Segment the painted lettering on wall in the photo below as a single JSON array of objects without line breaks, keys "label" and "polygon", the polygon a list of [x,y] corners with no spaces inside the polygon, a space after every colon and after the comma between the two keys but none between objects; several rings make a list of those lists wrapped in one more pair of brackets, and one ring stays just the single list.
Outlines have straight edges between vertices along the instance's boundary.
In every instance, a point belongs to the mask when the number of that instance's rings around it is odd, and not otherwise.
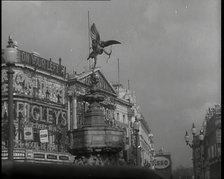
[{"label": "painted lettering on wall", "polygon": [[63,127],[66,127],[67,123],[67,114],[65,110],[54,108],[43,106],[42,106],[38,104],[34,104],[25,102],[21,102],[17,101],[16,104],[16,116],[18,116],[21,114],[25,120],[25,121],[29,120],[29,121],[47,124],[60,125]]},{"label": "painted lettering on wall", "polygon": [[[60,130],[55,128],[66,128],[67,126],[67,112],[65,109],[61,108],[62,109],[57,108],[49,107],[38,104],[32,103],[23,102],[19,101],[15,101],[14,103],[15,107],[15,114],[16,114],[15,118],[15,122],[18,122],[18,119],[20,115],[22,121],[19,121],[24,125],[28,124],[33,123],[32,127],[40,129],[45,128],[46,130],[46,128],[50,130]],[[5,119],[5,115],[7,115],[8,111],[8,105],[6,101],[5,101],[3,102],[2,103],[2,119]]]},{"label": "painted lettering on wall", "polygon": [[[14,81],[13,85],[14,89],[14,93],[22,95],[26,95],[32,97],[34,97],[45,100],[50,100],[48,101],[53,102],[61,104],[66,104],[65,91],[66,86],[65,83],[60,82],[49,77],[44,76],[28,70],[22,69],[24,70],[14,69],[13,81]],[[7,93],[8,89],[8,85],[7,84],[8,82],[6,70],[2,69],[2,80],[1,78],[2,85],[2,94]]]},{"label": "painted lettering on wall", "polygon": [[[15,99],[14,103],[15,113],[14,123],[15,131],[15,136],[14,141],[18,141],[15,145],[16,148],[22,148],[24,147],[28,149],[42,150],[51,151],[51,150],[58,151],[66,151],[67,133],[67,110],[63,108],[59,108],[47,106],[32,102],[16,101]],[[8,120],[8,101],[2,101],[2,125],[7,124]],[[43,145],[40,142],[40,130],[47,130],[49,134],[48,137],[48,142]],[[33,137],[29,140],[25,140],[24,132],[26,132],[25,128],[32,128],[33,133]],[[3,141],[4,147],[8,139],[5,137]],[[4,132],[7,136],[7,130],[2,131]]]},{"label": "painted lettering on wall", "polygon": [[61,65],[61,64],[56,63],[50,60],[45,59],[34,55],[31,53],[26,52],[21,50],[18,50],[19,58],[19,60],[21,63],[29,65],[41,70],[43,70],[50,73],[61,77],[65,77],[66,73],[66,67]]}]

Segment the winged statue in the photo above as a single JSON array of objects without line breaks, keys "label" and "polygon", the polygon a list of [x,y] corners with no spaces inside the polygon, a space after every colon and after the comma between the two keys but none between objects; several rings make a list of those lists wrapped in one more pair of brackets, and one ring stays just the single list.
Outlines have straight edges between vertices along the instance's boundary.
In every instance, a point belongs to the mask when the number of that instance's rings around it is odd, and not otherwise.
[{"label": "winged statue", "polygon": [[113,51],[108,52],[103,48],[116,44],[121,44],[120,42],[115,40],[101,41],[99,32],[98,31],[96,28],[95,23],[93,23],[90,29],[92,44],[92,52],[90,53],[88,58],[86,59],[88,60],[92,58],[93,60],[94,58],[94,63],[93,70],[96,66],[97,58],[97,56],[103,54],[103,51],[107,56],[108,54],[108,58],[110,58],[110,56],[112,52]]}]

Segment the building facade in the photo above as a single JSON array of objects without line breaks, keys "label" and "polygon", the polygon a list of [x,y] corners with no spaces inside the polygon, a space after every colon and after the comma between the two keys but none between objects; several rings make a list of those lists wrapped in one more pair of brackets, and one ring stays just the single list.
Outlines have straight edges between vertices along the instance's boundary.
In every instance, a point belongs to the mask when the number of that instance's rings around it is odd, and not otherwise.
[{"label": "building facade", "polygon": [[140,122],[140,129],[139,133],[140,137],[140,148],[141,166],[147,167],[148,168],[152,168],[153,170],[154,166],[153,164],[154,158],[154,153],[153,134],[152,134],[150,129],[148,125],[143,116],[144,115],[141,115]]},{"label": "building facade", "polygon": [[194,148],[192,151],[193,153],[193,167],[194,165],[193,169],[196,171],[194,171],[195,175],[195,178],[204,178],[205,172],[206,172],[205,169],[205,162],[204,158],[205,154],[205,150],[204,141],[200,140],[200,139],[199,135],[196,135],[193,140],[194,140],[193,142],[195,147]]},{"label": "building facade", "polygon": [[193,140],[194,149],[193,150],[193,166],[195,177],[198,179],[213,179],[213,178],[217,179],[221,178],[221,106],[216,104],[214,108],[209,108],[205,117],[205,119],[202,126],[201,127],[201,133],[203,130],[203,139],[200,140],[200,134],[196,135]]},{"label": "building facade", "polygon": [[[68,125],[67,120],[67,109],[68,111],[66,95],[66,67],[61,65],[61,58],[58,63],[39,57],[33,54],[17,49],[17,60],[13,69],[14,72],[13,77],[13,93],[14,115],[14,152],[15,157],[24,160],[29,160],[43,162],[50,162],[63,163],[72,161],[72,156],[68,153],[67,148],[68,143],[67,138]],[[3,49],[2,56],[2,152],[3,160],[8,154],[7,150],[8,140],[8,86],[7,67],[5,63],[5,59],[6,57]]]},{"label": "building facade", "polygon": [[204,147],[204,151],[205,155],[204,158],[205,172],[204,174],[206,178],[214,178],[221,179],[221,106],[216,104],[214,108],[209,108],[208,112],[205,119],[206,123],[205,130]]},{"label": "building facade", "polygon": [[[129,110],[128,115],[129,116],[128,120],[129,124],[127,129],[129,130],[129,134],[128,137],[130,138],[130,142],[128,146],[128,153],[129,157],[128,159],[132,162],[138,163],[140,166],[148,168],[154,169],[154,149],[153,138],[153,134],[152,134],[148,124],[142,114],[138,105],[136,101],[136,97],[135,92],[125,88],[121,85],[116,84],[115,87],[116,91],[119,91],[119,97],[124,100],[125,100],[131,104],[128,109]],[[134,125],[136,118],[139,122],[139,130],[137,134],[134,129]]]},{"label": "building facade", "polygon": [[[80,74],[76,73],[72,75],[66,74],[66,67],[61,64],[61,58],[57,63],[43,58],[38,55],[21,50],[17,48],[17,54],[15,66],[13,68],[14,73],[13,78],[13,99],[15,112],[14,125],[15,132],[14,147],[15,159],[26,161],[64,163],[72,163],[75,157],[70,154],[70,150],[73,146],[74,142],[70,132],[76,129],[80,129],[83,127],[84,117],[88,109],[89,103],[84,101],[84,96],[89,93],[91,86],[91,77],[92,71],[87,71]],[[99,103],[104,112],[106,125],[116,127],[122,129],[124,134],[123,141],[123,148],[121,155],[127,163],[136,164],[136,157],[139,158],[140,166],[151,167],[153,146],[150,136],[150,130],[147,123],[143,117],[138,118],[141,124],[137,138],[140,140],[136,143],[136,137],[134,133],[133,125],[136,117],[141,115],[139,107],[136,103],[135,94],[131,91],[126,89],[121,86],[113,86],[106,78],[99,68],[96,68],[95,73],[98,79],[97,88],[98,92],[104,96],[105,100]],[[6,55],[2,49],[2,143],[2,159],[7,159],[8,151],[7,152],[8,138],[8,87],[7,66],[5,62]],[[136,147],[139,148],[136,154]]]}]

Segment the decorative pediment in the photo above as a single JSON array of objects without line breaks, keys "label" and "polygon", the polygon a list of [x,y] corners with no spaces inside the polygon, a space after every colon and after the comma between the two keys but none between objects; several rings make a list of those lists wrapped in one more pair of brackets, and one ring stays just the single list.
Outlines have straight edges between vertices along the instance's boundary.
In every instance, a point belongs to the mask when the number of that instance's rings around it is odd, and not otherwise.
[{"label": "decorative pediment", "polygon": [[[104,92],[108,92],[112,94],[117,95],[116,92],[110,83],[105,77],[102,72],[98,69],[95,72],[95,73],[98,78],[99,82],[97,83],[97,87],[101,90],[106,91]],[[88,72],[90,73],[87,73],[79,77],[78,78],[77,80],[87,85],[91,85],[91,73],[93,72]]]}]

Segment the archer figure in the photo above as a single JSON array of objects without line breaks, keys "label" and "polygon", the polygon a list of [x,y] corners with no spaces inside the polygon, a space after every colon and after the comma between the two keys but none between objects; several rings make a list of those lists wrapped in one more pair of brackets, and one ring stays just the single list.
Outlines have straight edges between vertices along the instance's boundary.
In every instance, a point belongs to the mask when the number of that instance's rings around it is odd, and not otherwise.
[{"label": "archer figure", "polygon": [[121,44],[120,42],[115,40],[101,41],[100,38],[99,32],[98,32],[94,23],[93,23],[90,30],[91,34],[92,44],[92,52],[90,53],[88,58],[87,59],[88,61],[91,57],[92,58],[94,59],[94,63],[93,70],[96,66],[97,58],[97,56],[102,54],[103,52],[109,56],[108,58],[110,58],[110,56],[112,52],[113,51],[108,52],[104,49],[105,47],[115,44]]}]

